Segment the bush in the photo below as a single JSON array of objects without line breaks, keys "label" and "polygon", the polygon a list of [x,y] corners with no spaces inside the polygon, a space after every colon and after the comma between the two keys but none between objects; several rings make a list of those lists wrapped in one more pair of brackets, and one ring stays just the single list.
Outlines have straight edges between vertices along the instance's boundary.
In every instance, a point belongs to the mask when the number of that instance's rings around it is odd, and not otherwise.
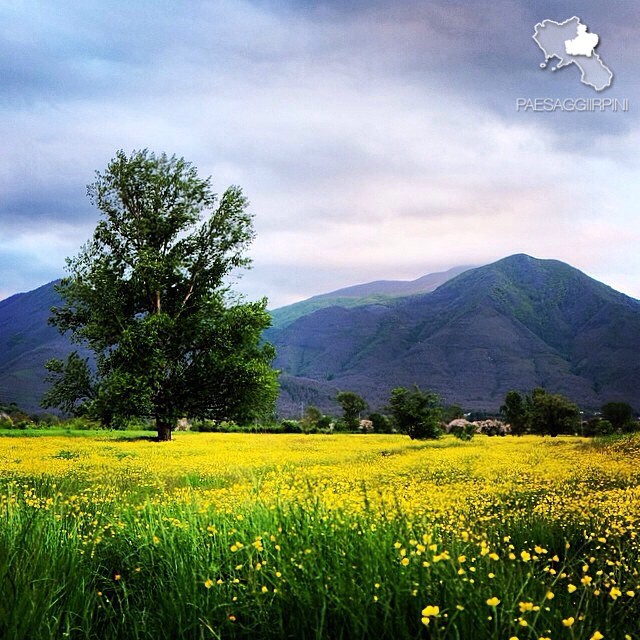
[{"label": "bush", "polygon": [[475,425],[469,422],[465,424],[458,424],[451,427],[451,433],[458,439],[464,441],[468,441],[472,440],[475,434]]},{"label": "bush", "polygon": [[604,436],[613,434],[615,430],[610,421],[597,417],[595,417],[582,424],[582,435],[590,437]]},{"label": "bush", "polygon": [[622,402],[608,402],[601,407],[602,418],[612,424],[614,430],[623,430],[625,426],[628,423],[633,421],[633,408],[628,403]]},{"label": "bush", "polygon": [[368,418],[372,423],[374,433],[390,433],[393,431],[391,421],[388,416],[378,413],[371,413]]},{"label": "bush", "polygon": [[286,419],[281,422],[282,432],[285,433],[302,433],[302,429],[300,423],[296,420],[290,419]]}]

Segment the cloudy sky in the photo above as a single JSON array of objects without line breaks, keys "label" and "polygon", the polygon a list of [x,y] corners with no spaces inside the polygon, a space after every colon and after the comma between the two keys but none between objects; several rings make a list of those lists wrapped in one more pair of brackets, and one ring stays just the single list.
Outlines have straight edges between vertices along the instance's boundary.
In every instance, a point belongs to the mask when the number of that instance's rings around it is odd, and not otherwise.
[{"label": "cloudy sky", "polygon": [[[186,157],[221,191],[230,184],[240,184],[251,202],[257,234],[251,253],[255,264],[237,286],[252,297],[269,296],[271,308],[343,286],[376,279],[411,279],[460,264],[483,264],[516,252],[563,260],[640,299],[640,226],[637,215],[640,198],[640,30],[638,1],[423,0],[227,1],[100,0],[56,1],[5,0],[0,5],[0,299],[62,276],[65,256],[72,256],[91,234],[98,216],[86,197],[86,186],[118,150],[148,149]],[[600,94],[580,83],[576,65],[555,72],[539,69],[544,56],[532,39],[534,24],[544,19],[565,20],[576,14],[600,37],[599,54],[615,75],[613,86]],[[516,98],[628,98],[628,113],[517,113]]]}]

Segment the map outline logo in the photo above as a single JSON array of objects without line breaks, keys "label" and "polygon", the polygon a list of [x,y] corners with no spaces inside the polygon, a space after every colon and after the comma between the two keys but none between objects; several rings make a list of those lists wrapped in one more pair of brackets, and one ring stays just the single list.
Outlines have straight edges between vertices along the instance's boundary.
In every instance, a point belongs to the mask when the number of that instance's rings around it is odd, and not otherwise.
[{"label": "map outline logo", "polygon": [[581,72],[580,81],[598,92],[604,91],[612,85],[614,74],[604,63],[595,50],[601,40],[597,34],[588,32],[588,26],[582,22],[578,16],[574,16],[562,22],[558,22],[548,19],[536,23],[532,37],[545,56],[545,61],[539,65],[544,70],[548,65],[549,61],[555,58],[559,61],[551,70],[555,71],[575,64]]}]

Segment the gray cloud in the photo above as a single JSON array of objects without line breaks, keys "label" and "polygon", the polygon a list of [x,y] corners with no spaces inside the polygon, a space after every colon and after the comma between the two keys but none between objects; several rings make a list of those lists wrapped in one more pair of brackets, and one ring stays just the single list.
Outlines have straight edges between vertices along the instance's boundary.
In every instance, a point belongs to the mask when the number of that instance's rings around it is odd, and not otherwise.
[{"label": "gray cloud", "polygon": [[[5,34],[0,42],[0,133],[6,151],[0,159],[0,296],[60,276],[64,255],[74,254],[93,228],[97,215],[85,198],[85,186],[117,150],[147,147],[186,156],[221,189],[234,182],[243,185],[256,215],[255,267],[238,285],[253,296],[269,295],[273,305],[366,279],[418,277],[424,272],[470,262],[479,263],[518,251],[564,259],[639,296],[629,270],[640,268],[633,219],[638,193],[638,121],[633,106],[638,97],[638,10],[630,0],[606,6],[598,2],[464,2],[196,2],[186,5],[148,0],[144,2],[5,3],[0,9]],[[541,53],[531,39],[534,23],[544,18],[564,19],[576,13],[601,37],[600,53],[617,75],[608,97],[630,97],[633,111],[626,114],[516,114],[515,97],[594,97],[571,67],[555,74],[540,71]],[[604,237],[617,245],[614,253],[602,244]]]}]

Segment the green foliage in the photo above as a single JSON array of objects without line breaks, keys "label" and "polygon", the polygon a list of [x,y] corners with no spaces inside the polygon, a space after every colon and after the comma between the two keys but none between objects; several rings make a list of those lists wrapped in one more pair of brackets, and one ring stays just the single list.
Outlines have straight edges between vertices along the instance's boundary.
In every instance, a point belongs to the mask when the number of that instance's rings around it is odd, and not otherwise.
[{"label": "green foliage", "polygon": [[86,412],[87,404],[93,397],[93,388],[91,380],[91,374],[87,359],[82,359],[75,351],[70,354],[65,362],[53,359],[46,362],[45,367],[49,373],[45,380],[53,385],[42,397],[42,406],[47,407],[59,407],[65,414],[76,416],[82,415]]},{"label": "green foliage", "polygon": [[531,393],[526,402],[530,428],[533,433],[555,437],[561,433],[575,433],[579,430],[580,415],[578,407],[563,396],[558,394],[549,394],[544,389],[536,388]]},{"label": "green foliage", "polygon": [[300,423],[295,420],[283,420],[281,423],[283,433],[301,433],[302,429]]},{"label": "green foliage", "polygon": [[322,417],[322,412],[316,407],[312,405],[307,405],[304,410],[304,414],[302,419],[300,422],[301,426],[304,431],[307,431],[313,428],[317,427],[318,423]]},{"label": "green foliage", "polygon": [[375,412],[368,415],[368,419],[372,422],[373,428],[374,433],[392,433],[393,429],[392,426],[391,421],[388,416],[380,413]]},{"label": "green foliage", "polygon": [[580,432],[580,413],[578,407],[560,394],[550,394],[541,388],[536,388],[528,395],[522,396],[518,391],[509,391],[501,408],[501,412],[507,422],[511,425],[512,433],[517,436],[527,432],[555,437],[560,434],[571,434]]},{"label": "green foliage", "polygon": [[472,440],[475,434],[475,425],[468,422],[463,425],[454,425],[451,429],[450,433],[455,437],[460,440],[464,441],[468,441]]},{"label": "green foliage", "polygon": [[521,435],[526,432],[529,425],[529,417],[525,405],[525,401],[519,392],[512,390],[507,393],[505,399],[504,404],[501,406],[500,411],[506,422],[510,424],[513,435]]},{"label": "green foliage", "polygon": [[627,425],[633,422],[633,408],[628,403],[622,402],[608,402],[601,407],[601,412],[603,419],[608,420],[612,425],[614,430],[621,430],[626,429]]},{"label": "green foliage", "polygon": [[276,375],[270,366],[275,350],[260,339],[270,320],[265,301],[246,303],[233,299],[223,280],[236,268],[249,266],[246,250],[254,235],[245,197],[237,186],[228,188],[220,198],[212,191],[209,179],[198,178],[196,169],[182,158],[159,156],[144,150],[127,157],[121,150],[88,189],[89,196],[102,215],[93,236],[76,258],[67,261],[69,274],[57,289],[63,300],[63,306],[55,310],[50,322],[95,353],[95,372],[74,352],[65,362],[48,362],[48,368],[53,386],[44,399],[44,406],[56,406],[71,414],[94,416],[110,427],[124,427],[131,418],[153,417],[160,439],[168,439],[178,419],[185,416],[246,423],[271,414],[277,390]]},{"label": "green foliage", "polygon": [[367,409],[367,404],[362,397],[352,392],[346,391],[337,393],[336,399],[341,406],[343,411],[343,419],[346,430],[358,430],[360,413]]},{"label": "green foliage", "polygon": [[441,413],[440,401],[437,395],[429,391],[422,392],[416,384],[411,391],[401,386],[392,390],[389,402],[389,408],[397,430],[410,436],[411,439],[435,439],[441,435],[440,423]]},{"label": "green foliage", "polygon": [[614,433],[615,429],[611,422],[609,420],[601,419],[596,421],[595,427],[595,431],[594,435],[601,436],[610,435]]}]

